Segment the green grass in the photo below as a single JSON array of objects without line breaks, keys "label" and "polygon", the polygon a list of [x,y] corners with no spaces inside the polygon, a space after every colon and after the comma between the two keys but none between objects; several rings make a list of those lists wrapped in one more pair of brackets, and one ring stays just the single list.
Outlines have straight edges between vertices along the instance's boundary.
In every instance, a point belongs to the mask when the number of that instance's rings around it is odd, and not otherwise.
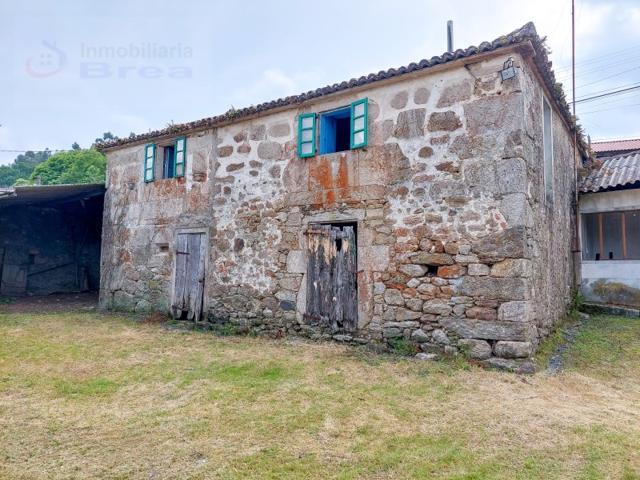
[{"label": "green grass", "polygon": [[580,371],[584,371],[601,378],[625,378],[633,371],[638,372],[638,362],[640,358],[640,319],[623,317],[603,316],[593,316],[584,323],[571,350],[571,355],[568,362],[568,368]]},{"label": "green grass", "polygon": [[[419,362],[398,356],[373,354],[366,349],[288,339],[278,340],[168,329],[164,325],[139,323],[120,315],[82,314],[0,315],[0,478],[256,478],[363,479],[374,478],[493,479],[553,479],[640,478],[640,321],[602,316],[588,321],[567,356],[567,370],[554,378],[540,374],[528,377],[482,370],[458,358],[437,362]],[[553,351],[554,340],[542,348]]]},{"label": "green grass", "polygon": [[56,381],[54,385],[55,390],[59,395],[69,397],[97,397],[109,395],[118,389],[118,384],[115,382],[105,378],[92,378],[87,380],[73,380],[75,381],[60,380]]}]

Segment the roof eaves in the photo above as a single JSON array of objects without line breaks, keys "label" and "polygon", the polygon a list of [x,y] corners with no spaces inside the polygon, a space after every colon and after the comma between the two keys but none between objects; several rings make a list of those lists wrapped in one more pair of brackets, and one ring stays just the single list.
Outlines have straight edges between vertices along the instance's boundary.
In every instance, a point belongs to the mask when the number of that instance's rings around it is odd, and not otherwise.
[{"label": "roof eaves", "polygon": [[[507,35],[499,37],[491,42],[484,41],[477,46],[471,46],[465,49],[460,49],[404,66],[381,71],[320,88],[297,95],[290,96],[237,110],[231,109],[223,114],[177,125],[171,125],[167,128],[133,136],[125,139],[116,139],[97,146],[99,150],[105,151],[161,137],[211,128],[251,118],[265,112],[270,112],[280,108],[300,105],[313,99],[400,76],[488,52],[530,41],[536,54],[534,61],[554,99],[558,104],[565,120],[572,131],[576,126],[560,84],[557,83],[548,58],[547,50],[542,39],[538,36],[534,24],[530,22]],[[578,146],[583,156],[588,156],[588,147],[580,132],[578,132]]]}]

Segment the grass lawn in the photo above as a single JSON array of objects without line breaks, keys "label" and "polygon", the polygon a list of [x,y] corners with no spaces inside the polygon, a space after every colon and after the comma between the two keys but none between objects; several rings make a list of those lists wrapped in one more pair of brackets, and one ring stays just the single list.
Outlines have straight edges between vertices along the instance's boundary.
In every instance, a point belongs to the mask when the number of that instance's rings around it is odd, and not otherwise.
[{"label": "grass lawn", "polygon": [[598,317],[589,321],[569,353],[566,371],[553,378],[540,373],[529,377],[486,371],[459,361],[425,363],[370,354],[361,349],[330,344],[245,337],[217,337],[210,333],[169,330],[162,325],[137,323],[125,317],[87,313],[44,314],[0,314],[0,478],[129,478],[152,479],[179,478],[311,478],[556,479],[640,478],[640,320]]}]

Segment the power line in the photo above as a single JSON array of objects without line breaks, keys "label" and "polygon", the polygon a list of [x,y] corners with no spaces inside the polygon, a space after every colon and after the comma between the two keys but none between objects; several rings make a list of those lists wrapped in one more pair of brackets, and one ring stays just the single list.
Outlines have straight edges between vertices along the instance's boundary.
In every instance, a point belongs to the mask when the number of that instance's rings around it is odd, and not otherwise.
[{"label": "power line", "polygon": [[[575,68],[582,75],[608,70],[622,66],[636,65],[640,57],[636,56],[627,56],[610,62],[595,64],[591,66]],[[557,78],[569,78],[571,75],[571,71],[562,71],[554,69]]]},{"label": "power line", "polygon": [[[576,66],[580,66],[598,63],[616,57],[623,55],[630,51],[637,51],[638,48],[640,48],[640,44],[634,46],[625,48],[620,50],[615,50],[609,53],[593,57],[587,59],[579,62],[576,62]],[[570,72],[572,68],[571,64],[568,65],[560,66],[554,70],[558,72],[563,71],[568,71]]]},{"label": "power line", "polygon": [[635,70],[640,69],[640,65],[635,67],[627,70],[614,74],[607,76],[595,81],[585,84],[579,86],[579,88],[581,88],[592,85],[611,78],[628,73]]},{"label": "power line", "polygon": [[633,83],[620,85],[613,87],[607,88],[600,90],[593,91],[586,94],[584,94],[578,97],[578,100],[600,94],[612,92],[619,89],[624,89],[628,87],[633,87],[639,85],[640,85],[640,82],[635,82]]},{"label": "power line", "polygon": [[[627,92],[635,90],[640,89],[640,84],[632,87],[622,89],[610,92],[583,98],[575,101],[575,104],[582,103],[600,98],[608,97],[610,96],[622,94]],[[569,102],[572,103],[574,102]]]},{"label": "power line", "polygon": [[632,92],[626,92],[618,97],[612,99],[608,98],[597,99],[593,102],[596,104],[591,104],[588,106],[592,108],[596,107],[600,107],[606,105],[614,104],[618,104],[634,100],[639,99],[640,91],[634,91]]},{"label": "power line", "polygon": [[594,110],[585,112],[581,112],[580,115],[584,115],[601,112],[606,111],[615,110],[621,108],[631,107],[640,106],[640,103],[637,103],[633,104],[628,104],[620,105],[603,109]]}]

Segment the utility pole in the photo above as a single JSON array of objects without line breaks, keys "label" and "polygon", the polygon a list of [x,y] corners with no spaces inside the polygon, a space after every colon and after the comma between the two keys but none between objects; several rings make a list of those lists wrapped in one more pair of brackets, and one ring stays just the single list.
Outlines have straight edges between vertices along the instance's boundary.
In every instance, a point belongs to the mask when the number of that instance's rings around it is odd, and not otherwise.
[{"label": "utility pole", "polygon": [[576,158],[577,150],[577,128],[576,105],[576,91],[575,68],[575,0],[571,0],[572,5],[571,12],[572,57],[572,94],[573,134],[573,150],[574,172],[574,223],[574,235],[573,248],[575,284],[579,292],[581,284],[581,245],[579,233],[580,227],[579,205],[578,186],[578,159]]},{"label": "utility pole", "polygon": [[573,103],[572,101],[573,109],[573,115],[575,119],[576,113],[575,101],[576,97],[575,86],[575,0],[572,0],[572,91]]}]

